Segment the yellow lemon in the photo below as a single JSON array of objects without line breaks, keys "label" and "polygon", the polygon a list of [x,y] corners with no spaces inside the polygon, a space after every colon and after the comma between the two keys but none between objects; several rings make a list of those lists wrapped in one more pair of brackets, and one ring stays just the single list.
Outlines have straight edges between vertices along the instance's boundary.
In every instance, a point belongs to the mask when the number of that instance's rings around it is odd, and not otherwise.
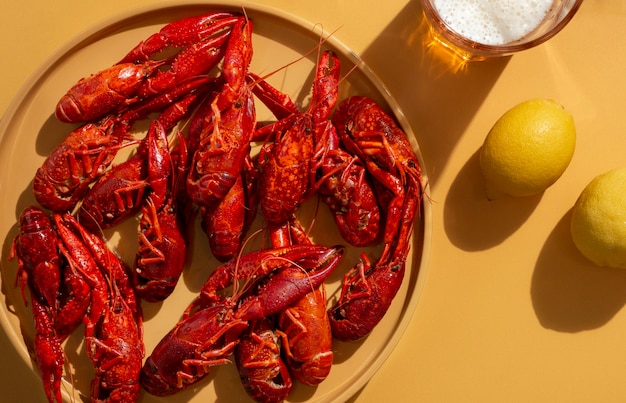
[{"label": "yellow lemon", "polygon": [[487,135],[480,152],[480,166],[485,178],[488,198],[493,200],[503,193],[515,196],[528,196],[541,193],[559,179],[571,161],[575,149],[576,135],[573,117],[557,101],[546,99],[530,99],[519,104],[504,113],[496,122]]},{"label": "yellow lemon", "polygon": [[581,253],[594,263],[601,266],[620,268],[626,268],[626,168],[617,168],[602,174],[592,180],[581,193],[574,206],[571,221],[571,232],[574,243]]}]

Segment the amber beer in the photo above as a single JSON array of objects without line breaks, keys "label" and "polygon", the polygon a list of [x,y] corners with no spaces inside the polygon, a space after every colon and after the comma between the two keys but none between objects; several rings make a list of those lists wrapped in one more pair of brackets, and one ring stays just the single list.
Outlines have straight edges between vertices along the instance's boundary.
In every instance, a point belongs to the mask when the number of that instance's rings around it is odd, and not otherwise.
[{"label": "amber beer", "polygon": [[490,57],[508,55],[540,44],[559,32],[571,19],[583,0],[422,0],[423,9],[435,37],[442,45],[456,51],[462,58],[469,60],[481,60]]}]

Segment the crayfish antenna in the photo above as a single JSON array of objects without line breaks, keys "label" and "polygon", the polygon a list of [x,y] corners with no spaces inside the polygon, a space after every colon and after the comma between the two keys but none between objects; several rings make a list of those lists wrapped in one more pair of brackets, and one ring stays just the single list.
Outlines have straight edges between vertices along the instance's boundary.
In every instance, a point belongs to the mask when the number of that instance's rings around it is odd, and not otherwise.
[{"label": "crayfish antenna", "polygon": [[70,364],[69,359],[66,352],[63,350],[64,361],[65,371],[67,375],[68,379],[68,383],[70,384],[70,392],[69,394],[71,403],[75,403],[76,401],[75,397],[76,389],[75,385],[74,384],[74,379]]},{"label": "crayfish antenna", "polygon": [[242,13],[247,23],[249,20],[249,18],[247,14],[246,10],[244,6],[242,6]]},{"label": "crayfish antenna", "polygon": [[[263,76],[259,75],[259,79],[256,80],[249,84],[250,87],[253,87],[261,81],[265,80],[270,77],[279,72],[305,59],[313,53],[317,51],[317,60],[319,60],[319,55],[321,52],[321,48],[324,43],[338,31],[342,27],[340,27],[329,33],[325,38],[323,35],[323,27],[318,44],[298,57],[284,65],[273,70]],[[321,28],[321,24],[316,24],[313,28],[319,25]]]},{"label": "crayfish antenna", "polygon": [[246,246],[254,237],[262,232],[262,229],[257,229],[245,239],[236,257],[235,256],[236,262],[235,267],[233,271],[233,277],[232,296],[233,300],[237,300],[240,296],[246,292],[252,284],[253,278],[251,277],[246,278],[241,286],[241,291],[239,291],[239,280],[237,275],[240,264],[241,258],[244,253],[244,250]]},{"label": "crayfish antenna", "polygon": [[311,276],[306,268],[292,260],[281,256],[272,256],[274,257],[269,257],[265,260],[278,261],[283,261],[290,265],[294,266],[296,268],[303,273],[305,277],[309,280],[309,284],[312,292],[315,288],[311,279]]},{"label": "crayfish antenna", "polygon": [[[318,213],[319,213],[320,199],[318,196],[315,200],[315,206],[311,220],[307,228],[306,229],[302,228],[303,231],[307,238],[308,239],[310,239],[310,235],[315,225]],[[300,223],[297,219],[294,224],[300,225]]]},{"label": "crayfish antenna", "polygon": [[338,80],[338,85],[345,81],[361,64],[364,64],[364,61],[360,58],[358,58],[358,60],[346,73],[345,75]]}]

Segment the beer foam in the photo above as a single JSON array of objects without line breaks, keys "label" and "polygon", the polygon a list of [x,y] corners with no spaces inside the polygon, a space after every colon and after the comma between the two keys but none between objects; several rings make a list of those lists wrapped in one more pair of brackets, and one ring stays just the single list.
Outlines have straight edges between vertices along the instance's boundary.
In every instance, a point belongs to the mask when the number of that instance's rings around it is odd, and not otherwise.
[{"label": "beer foam", "polygon": [[520,39],[531,32],[540,25],[551,8],[554,0],[433,0],[434,5],[442,20],[453,30],[465,37],[476,42],[488,45],[500,45]]}]

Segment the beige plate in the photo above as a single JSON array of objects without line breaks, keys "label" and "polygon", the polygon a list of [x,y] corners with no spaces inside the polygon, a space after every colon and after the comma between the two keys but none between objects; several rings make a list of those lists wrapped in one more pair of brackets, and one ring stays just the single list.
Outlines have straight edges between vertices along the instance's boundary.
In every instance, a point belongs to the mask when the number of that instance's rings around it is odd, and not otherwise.
[{"label": "beige plate", "polygon": [[[18,351],[27,362],[31,362],[28,349],[32,344],[34,330],[29,308],[25,307],[18,290],[14,286],[17,263],[8,260],[12,240],[17,233],[17,219],[23,208],[36,203],[31,188],[33,175],[46,156],[73,127],[56,121],[53,114],[57,100],[78,79],[115,63],[133,46],[168,22],[186,16],[199,14],[215,9],[241,11],[242,1],[224,2],[205,4],[179,4],[161,5],[135,11],[104,22],[69,42],[33,74],[8,109],[0,124],[0,235],[4,240],[2,254],[2,285],[5,301],[0,310],[1,323]],[[374,374],[396,346],[416,307],[424,282],[431,236],[431,214],[427,201],[423,206],[415,231],[404,282],[387,315],[369,337],[357,343],[334,343],[335,363],[328,378],[317,389],[297,384],[289,398],[293,401],[331,401],[344,400],[356,393]],[[244,5],[247,14],[254,22],[254,55],[251,69],[261,74],[267,73],[296,59],[316,47],[322,34],[319,26],[280,11],[259,5]],[[208,252],[204,234],[196,227],[192,258],[172,296],[160,304],[144,304],[146,349],[148,354],[160,339],[178,320],[183,310],[198,292],[211,267],[218,265]],[[408,135],[421,161],[415,138],[402,113],[383,85],[354,53],[331,37],[323,46],[341,54],[343,75],[358,62],[359,66],[341,83],[340,99],[355,94],[371,96],[392,111]],[[233,364],[213,368],[209,377],[198,384],[162,401],[248,401]],[[63,384],[65,398],[88,395],[93,370],[84,350],[82,329],[77,329],[65,343],[74,387],[67,382]],[[315,59],[314,51],[311,56],[282,70],[271,77],[270,81],[306,106]],[[107,232],[110,243],[127,262],[132,262],[136,249],[136,220],[129,220],[119,228]],[[338,296],[343,273],[356,262],[361,251],[373,256],[381,250],[377,247],[363,250],[349,247],[342,265],[327,282],[330,305]],[[312,235],[316,242],[331,245],[343,242],[337,233],[332,220],[322,204],[317,215]],[[307,223],[315,213],[314,203],[308,203],[300,213],[301,220]],[[258,118],[262,120],[272,118],[266,110],[260,110]],[[142,393],[142,402],[158,401],[155,397]]]}]

